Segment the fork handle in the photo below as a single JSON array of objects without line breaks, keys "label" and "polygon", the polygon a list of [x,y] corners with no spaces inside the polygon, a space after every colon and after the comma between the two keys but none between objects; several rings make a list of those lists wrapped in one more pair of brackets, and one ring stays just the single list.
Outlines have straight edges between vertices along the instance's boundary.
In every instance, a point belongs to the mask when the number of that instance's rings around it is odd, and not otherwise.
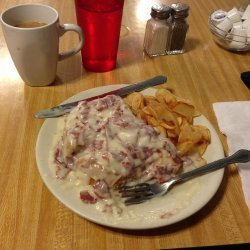
[{"label": "fork handle", "polygon": [[185,173],[178,175],[173,178],[172,177],[173,182],[177,182],[186,180],[197,176],[202,175],[206,173],[212,172],[219,169],[224,168],[226,165],[236,163],[244,163],[250,161],[250,151],[245,149],[240,149],[242,150],[239,150],[232,155],[218,160],[214,161],[203,166]]}]

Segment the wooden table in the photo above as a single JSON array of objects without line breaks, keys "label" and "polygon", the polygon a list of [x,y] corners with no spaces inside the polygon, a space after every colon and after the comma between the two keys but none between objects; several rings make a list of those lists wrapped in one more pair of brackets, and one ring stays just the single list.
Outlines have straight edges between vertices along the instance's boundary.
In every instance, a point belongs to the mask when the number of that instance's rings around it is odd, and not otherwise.
[{"label": "wooden table", "polygon": [[[148,0],[125,0],[122,31],[119,48],[117,68],[112,71],[104,73],[96,73],[88,72],[82,67],[80,54],[59,63],[58,68],[58,78],[52,86],[38,88],[26,86],[20,78],[12,62],[1,29],[0,33],[0,108],[1,112],[0,133],[0,191],[0,249],[112,249],[165,249],[224,244],[250,243],[250,215],[243,196],[240,178],[236,169],[233,165],[226,172],[218,192],[206,206],[190,217],[178,223],[158,229],[141,231],[129,231],[112,229],[98,225],[78,216],[64,206],[51,194],[43,183],[36,166],[35,151],[37,135],[44,121],[32,117],[36,111],[56,105],[73,95],[79,92],[98,86],[125,83],[134,83],[158,75],[166,75],[168,79],[168,87],[172,89],[176,95],[190,99],[211,122],[216,129],[227,153],[226,139],[219,132],[212,106],[213,102],[249,100],[250,96],[249,91],[240,78],[240,72],[250,71],[250,60],[249,53],[234,53],[227,51],[216,45],[212,39],[207,23],[208,16],[212,11],[220,8],[227,9],[240,5],[240,1],[236,0],[197,0],[184,1],[190,5],[190,15],[188,19],[190,26],[186,43],[187,52],[181,55],[160,57],[151,59],[144,54],[142,48],[146,20],[149,18],[150,8],[153,2]],[[74,1],[64,0],[40,0],[39,2],[51,5],[59,11],[61,23],[75,23]],[[70,49],[77,41],[77,36],[66,34],[61,40],[60,50]],[[0,11],[16,4],[37,1],[1,0],[0,5]],[[165,1],[165,3],[172,3],[175,1]]]}]

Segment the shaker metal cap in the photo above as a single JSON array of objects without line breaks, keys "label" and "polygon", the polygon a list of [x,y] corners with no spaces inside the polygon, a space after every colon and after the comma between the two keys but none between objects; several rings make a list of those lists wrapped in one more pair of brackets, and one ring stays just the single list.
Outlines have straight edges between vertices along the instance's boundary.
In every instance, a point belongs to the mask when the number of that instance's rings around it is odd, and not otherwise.
[{"label": "shaker metal cap", "polygon": [[162,19],[166,19],[170,16],[171,10],[172,9],[168,6],[163,4],[156,4],[152,6],[151,11],[151,16],[154,18]]},{"label": "shaker metal cap", "polygon": [[187,4],[181,3],[176,3],[171,5],[172,13],[175,16],[173,17],[179,18],[177,17],[184,18],[188,16],[189,6]]}]

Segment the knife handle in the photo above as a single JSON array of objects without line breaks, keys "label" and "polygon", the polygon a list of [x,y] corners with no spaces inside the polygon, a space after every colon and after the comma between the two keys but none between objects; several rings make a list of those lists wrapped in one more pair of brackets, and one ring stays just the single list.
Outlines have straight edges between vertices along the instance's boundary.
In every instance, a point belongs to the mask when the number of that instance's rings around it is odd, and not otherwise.
[{"label": "knife handle", "polygon": [[162,84],[167,81],[167,77],[163,76],[160,75],[150,79],[146,80],[146,81],[135,84],[130,85],[123,88],[117,91],[116,94],[117,95],[121,96],[128,95],[129,93],[142,91],[144,89],[155,86],[161,84]]}]

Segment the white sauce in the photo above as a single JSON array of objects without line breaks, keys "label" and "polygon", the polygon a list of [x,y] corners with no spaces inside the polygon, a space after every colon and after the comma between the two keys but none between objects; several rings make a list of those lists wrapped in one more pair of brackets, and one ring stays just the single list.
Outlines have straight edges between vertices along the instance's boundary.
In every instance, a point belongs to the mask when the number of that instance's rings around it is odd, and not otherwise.
[{"label": "white sauce", "polygon": [[[60,135],[61,139],[55,137],[56,153],[52,155],[56,161],[56,168],[60,168],[61,177],[63,177],[62,184],[66,190],[74,190],[77,197],[82,190],[87,191],[91,196],[96,197],[95,191],[93,187],[90,183],[90,179],[99,180],[104,180],[111,189],[113,195],[112,186],[121,176],[125,177],[144,165],[147,167],[142,176],[136,176],[142,180],[153,177],[158,165],[165,165],[169,164],[170,168],[181,167],[172,160],[176,151],[171,142],[156,133],[153,129],[134,117],[130,111],[119,97],[112,96],[105,100],[97,100],[87,103],[82,103],[72,110],[66,119],[63,127],[61,123],[59,123],[60,131],[64,128]],[[190,204],[192,196],[198,191],[199,184],[197,180],[191,180],[184,184],[176,187],[165,197],[156,198],[144,204],[149,207],[147,214],[142,213],[138,206],[126,207],[122,201],[114,195],[107,198],[98,199],[96,203],[89,206],[95,206],[98,211],[105,213],[106,219],[110,220],[110,216],[114,218],[117,224],[121,220],[130,220],[132,217],[135,221],[146,220],[152,220],[160,217],[163,219],[176,213]],[[136,146],[136,149],[149,149],[153,152],[147,155],[143,155],[143,150],[140,151],[140,157],[132,158],[128,151],[130,145]],[[162,202],[170,204],[167,211],[160,209]],[[190,161],[194,163],[199,162],[200,158],[194,155]],[[151,205],[155,203],[159,204],[159,209],[150,210]],[[186,166],[184,170],[189,170],[194,166]],[[124,167],[123,163],[127,161],[128,165]],[[118,155],[122,152],[129,155]],[[166,143],[170,151],[166,150]],[[59,165],[58,158],[61,162]]]}]

